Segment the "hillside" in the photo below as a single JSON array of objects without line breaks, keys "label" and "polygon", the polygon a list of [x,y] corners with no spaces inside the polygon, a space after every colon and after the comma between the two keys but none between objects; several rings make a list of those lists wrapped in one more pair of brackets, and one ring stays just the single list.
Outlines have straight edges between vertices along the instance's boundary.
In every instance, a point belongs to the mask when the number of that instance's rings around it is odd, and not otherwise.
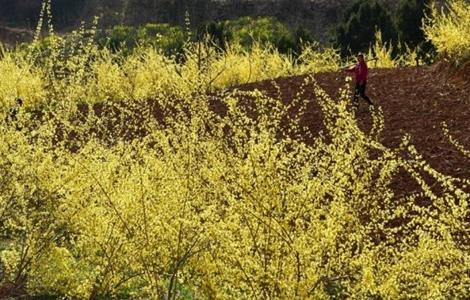
[{"label": "hillside", "polygon": [[[0,135],[0,299],[350,299],[435,299],[468,299],[470,289],[470,62],[470,0],[449,0],[447,8],[431,7],[432,22],[400,26],[405,19],[422,20],[423,7],[408,8],[403,1],[394,18],[374,0],[361,0],[351,10],[348,23],[337,28],[338,45],[350,45],[361,64],[348,66],[354,59],[325,44],[315,42],[301,27],[294,32],[273,18],[246,17],[198,28],[202,21],[261,15],[273,16],[294,28],[301,24],[325,38],[346,1],[266,0],[112,0],[44,0],[47,18],[53,1],[54,35],[31,45],[0,46]],[[33,35],[32,25],[37,12],[20,17],[32,1],[1,1],[0,37],[12,45]],[[388,29],[397,26],[400,40],[414,40],[401,35],[413,31],[427,37],[430,49],[400,51],[384,32],[376,31],[374,43],[373,28],[384,21]],[[367,94],[375,104],[360,99],[356,108],[352,101],[354,82],[367,69],[361,57],[367,58],[369,69]],[[98,28],[67,31],[95,14],[102,17]],[[341,37],[363,30],[363,44],[340,42]],[[148,21],[190,25],[196,28],[157,23],[133,26]],[[199,35],[203,29],[211,36]],[[256,33],[260,42],[252,42]]]},{"label": "hillside", "polygon": [[[381,137],[383,144],[392,148],[398,147],[402,137],[406,134],[410,135],[411,141],[429,164],[443,174],[455,176],[461,178],[470,178],[470,158],[466,157],[449,142],[442,129],[442,122],[446,122],[451,135],[465,147],[470,150],[470,137],[467,132],[470,127],[470,74],[469,69],[454,77],[447,68],[438,65],[431,67],[406,68],[388,69],[375,69],[371,71],[368,87],[368,93],[372,100],[383,110],[385,121],[385,127]],[[274,97],[278,92],[276,85],[280,87],[283,99],[287,102],[295,96],[304,81],[304,77],[279,78],[273,82],[268,81],[246,85],[240,88],[248,90],[259,89]],[[307,92],[302,96],[310,100],[310,105],[303,123],[314,132],[320,132],[323,128],[321,109],[312,97],[313,91]],[[337,96],[339,88],[344,87],[344,76],[340,73],[324,73],[314,76],[318,83],[323,88],[332,96]],[[367,133],[373,124],[365,101],[361,100],[357,117],[359,125]],[[403,177],[397,183],[398,191],[403,192],[414,190],[414,183],[411,178]]]},{"label": "hillside", "polygon": [[[470,157],[462,155],[445,137],[441,128],[441,122],[447,122],[449,131],[455,139],[467,149],[470,149],[470,138],[467,133],[470,126],[470,90],[468,69],[458,74],[451,75],[447,66],[441,64],[429,67],[386,69],[375,69],[371,71],[369,86],[369,93],[378,107],[383,110],[385,121],[384,130],[379,141],[389,148],[396,148],[405,134],[409,134],[412,143],[423,156],[433,169],[446,175],[451,175],[466,180],[470,177]],[[98,119],[93,119],[94,126],[87,128],[93,131],[91,136],[84,131],[80,132],[80,122],[86,122],[87,118],[81,118],[89,113],[88,106],[79,104],[79,114],[73,114],[80,117],[70,124],[74,127],[66,136],[58,125],[55,137],[61,139],[65,138],[72,143],[81,138],[89,138],[92,146],[75,153],[59,152],[62,156],[71,155],[71,162],[83,158],[82,163],[76,165],[84,174],[78,170],[73,172],[71,176],[62,176],[63,168],[70,168],[69,164],[63,162],[62,157],[58,158],[58,164],[51,174],[67,182],[72,181],[76,178],[90,182],[90,187],[77,184],[74,194],[84,192],[77,197],[82,203],[82,207],[77,213],[76,206],[64,200],[65,205],[61,205],[60,209],[71,209],[74,215],[68,219],[80,221],[84,218],[74,218],[79,214],[87,216],[82,210],[95,208],[103,197],[101,193],[97,193],[96,199],[89,200],[91,187],[101,187],[105,179],[94,176],[94,171],[104,175],[106,171],[112,173],[110,189],[115,189],[116,194],[105,194],[105,211],[110,214],[117,210],[114,203],[119,203],[116,196],[126,192],[133,193],[139,193],[131,189],[123,189],[116,183],[119,175],[132,176],[133,169],[128,165],[128,161],[141,152],[128,151],[127,145],[136,145],[142,151],[149,151],[150,159],[165,159],[164,152],[160,149],[161,145],[154,149],[151,144],[141,147],[138,140],[146,134],[145,130],[149,128],[144,123],[156,119],[160,121],[165,121],[154,98],[143,102],[124,102],[113,105],[106,103],[98,103],[93,106],[94,114]],[[301,211],[305,212],[305,205],[320,205],[310,211],[318,214],[307,221],[313,225],[301,231],[309,234],[319,227],[323,226],[325,219],[334,226],[346,220],[353,220],[344,225],[344,237],[354,236],[349,230],[357,231],[356,226],[371,226],[377,213],[386,217],[379,225],[368,233],[367,238],[379,247],[387,246],[397,250],[393,252],[400,254],[408,248],[408,244],[401,244],[405,237],[413,237],[418,232],[414,226],[407,227],[411,222],[409,218],[420,222],[421,214],[425,215],[422,220],[435,221],[436,225],[428,230],[434,234],[441,228],[447,219],[440,220],[441,214],[437,214],[431,218],[429,214],[437,209],[445,209],[447,203],[452,204],[452,194],[442,195],[443,182],[438,183],[430,176],[426,176],[426,167],[417,171],[436,195],[438,200],[442,199],[444,204],[431,202],[432,198],[418,196],[414,198],[405,197],[422,189],[416,184],[416,179],[404,171],[394,176],[388,187],[393,191],[393,198],[382,197],[373,206],[367,201],[373,201],[361,194],[356,195],[346,194],[339,200],[346,205],[355,205],[334,219],[324,214],[331,202],[338,201],[334,191],[342,188],[347,192],[350,185],[361,186],[363,180],[369,180],[367,184],[371,184],[365,192],[379,194],[385,189],[375,180],[360,177],[358,182],[339,182],[337,174],[332,174],[332,178],[327,177],[317,177],[312,172],[313,178],[308,178],[309,182],[315,182],[316,186],[330,188],[329,193],[333,194],[335,198],[328,193],[318,201],[316,190],[304,201],[293,201],[291,205],[301,203]],[[264,173],[272,162],[262,164],[265,153],[261,152],[260,157],[247,159],[242,153],[239,166],[242,170],[256,168],[249,163],[260,163],[260,167],[253,172],[257,176],[252,182],[246,173],[238,173],[229,168],[227,174],[234,173],[233,177],[226,178],[224,174],[216,177],[217,182],[213,185],[204,177],[203,186],[208,186],[210,191],[205,198],[210,207],[222,207],[227,204],[218,204],[216,195],[213,191],[217,188],[226,189],[230,186],[232,178],[242,181],[247,180],[247,189],[234,190],[235,197],[232,205],[241,205],[233,210],[242,212],[249,203],[251,191],[256,191],[262,187],[270,188],[274,186],[282,196],[286,191],[285,180],[282,176],[283,172]],[[289,103],[300,92],[305,76],[282,78],[238,86],[231,89],[251,91],[256,89],[277,98],[279,93],[284,102]],[[299,96],[309,101],[306,112],[302,121],[314,134],[318,134],[324,129],[322,113],[314,93],[312,85],[308,85]],[[339,88],[344,86],[344,74],[333,72],[314,75],[315,81],[335,99]],[[148,205],[157,205],[155,211],[160,212],[170,211],[167,222],[172,222],[175,218],[176,213],[167,208],[161,210],[159,205],[164,205],[172,201],[165,186],[159,182],[151,181],[151,186],[163,187],[161,202],[151,197],[147,200],[139,199],[143,201],[148,201]],[[24,283],[25,279],[21,277],[17,282],[6,282],[0,286],[0,297],[16,296],[20,297],[27,294]],[[153,169],[151,164],[145,164],[143,160],[138,163],[152,175],[163,176],[169,173],[169,179],[163,183],[168,185],[176,181],[178,186],[174,191],[180,196],[185,185],[176,180],[171,168]],[[187,159],[187,151],[184,147],[176,163],[169,161],[183,170],[187,180],[196,180],[206,170],[218,170],[219,157],[215,157],[214,164],[210,163],[208,167],[199,174],[199,170],[193,169],[188,173],[185,165],[180,166],[181,159]],[[359,126],[363,131],[368,132],[371,126],[371,119],[366,105],[362,102],[356,115]],[[217,114],[222,115],[227,111],[215,92],[208,98],[213,100],[211,107]],[[399,215],[392,208],[408,205],[412,200],[421,210],[412,211],[406,216]],[[193,148],[201,153],[201,159],[205,159],[210,156],[211,148],[204,148],[205,144],[196,144]],[[61,273],[67,279],[81,272],[84,268],[64,268]],[[100,229],[107,227],[94,225],[97,218],[94,212],[89,219],[84,219],[82,224]],[[457,236],[457,242],[463,248],[462,253],[468,254],[469,239],[465,236],[459,241]],[[107,156],[102,156],[104,151],[112,151],[116,151],[116,158],[120,163],[109,162]],[[141,207],[135,203],[139,200],[134,195],[124,194],[126,199],[130,200],[128,208]],[[464,229],[468,228],[468,211],[465,206],[462,211],[464,215],[459,221]],[[24,172],[30,172],[35,175],[37,170],[29,165],[35,160],[25,159],[26,168],[20,170]],[[89,168],[83,165],[88,161],[97,162],[108,168]],[[123,258],[125,262],[121,268],[126,268],[128,259],[127,252],[118,252],[117,259]],[[38,218],[52,222],[56,219],[55,215],[38,214]],[[122,137],[125,142],[108,149],[105,145],[110,141],[114,143]],[[201,206],[196,206],[195,210],[188,213],[192,217],[199,217]],[[129,216],[119,214],[125,224],[129,224],[124,218],[131,220],[136,220],[136,214]],[[260,203],[265,204],[273,197],[262,190],[262,195],[266,195]],[[167,139],[171,147],[176,147],[171,143],[178,143],[179,136]],[[252,104],[246,98],[240,98],[240,106]],[[332,167],[337,167],[336,172],[341,173],[346,166],[340,164]],[[307,257],[305,261],[310,262],[319,256],[314,252],[311,257]],[[236,233],[243,229],[244,222],[234,227]],[[204,219],[201,224],[196,224],[197,228],[204,228],[208,219]],[[271,138],[267,141],[272,147],[276,147],[276,140]],[[294,171],[298,166],[291,168],[287,163],[285,172]],[[10,152],[22,145],[14,143],[14,147],[6,148]],[[101,139],[103,148],[97,143],[93,144],[95,138]],[[197,140],[199,136],[191,130],[191,137]],[[52,203],[54,208],[60,199],[53,198]],[[30,277],[42,284],[42,277]],[[469,193],[469,187],[464,184],[461,188]],[[342,245],[349,245],[341,239],[337,242]],[[105,244],[115,251],[112,242]],[[170,153],[177,152],[179,148],[171,148]],[[442,211],[442,218],[447,217],[447,211]],[[135,243],[140,251],[143,243]],[[252,151],[257,145],[244,148]],[[46,159],[40,163],[42,168],[48,160]],[[360,175],[368,171],[362,169],[358,171]],[[312,142],[312,138],[305,138],[306,143]],[[373,161],[374,151],[368,153]],[[112,164],[117,166],[110,169],[107,164]],[[133,180],[141,183],[140,176]],[[234,243],[230,243],[230,247],[225,252],[234,247]],[[154,241],[151,245],[163,245]],[[291,251],[284,251],[285,255],[290,255]],[[251,252],[242,255],[248,258]],[[443,259],[448,257],[446,253],[442,254]],[[226,198],[222,196],[222,202],[226,203]],[[318,234],[329,231],[322,229]],[[237,287],[240,279],[233,284]],[[29,147],[31,152],[37,147]],[[311,244],[309,243],[307,248],[310,252]],[[15,179],[10,180],[19,186]],[[414,217],[416,213],[420,213],[419,217]],[[327,159],[332,159],[325,152]],[[173,244],[169,244],[169,248],[173,248]],[[363,255],[362,251],[355,255]],[[14,212],[19,211],[13,206]],[[182,211],[178,206],[175,210]],[[331,165],[336,165],[334,159]],[[374,261],[371,266],[377,266]],[[97,159],[93,156],[96,151]],[[119,168],[122,160],[123,167]],[[455,235],[462,233],[458,230]],[[266,157],[270,157],[269,150]],[[353,250],[347,248],[348,253]],[[44,293],[51,293],[48,289]],[[149,226],[153,229],[158,226]],[[407,271],[411,268],[402,268]],[[135,143],[128,142],[133,139]],[[163,234],[169,230],[164,229]],[[345,192],[340,190],[340,195]],[[461,278],[458,274],[457,281]],[[235,187],[239,187],[238,181]],[[161,217],[155,219],[161,221]],[[351,247],[356,248],[355,243]],[[438,266],[442,267],[438,260]],[[198,99],[208,99],[203,97]]]},{"label": "hillside", "polygon": [[[461,178],[470,178],[470,159],[462,154],[443,133],[442,122],[446,122],[451,135],[467,149],[470,149],[470,137],[467,132],[470,127],[470,78],[468,70],[462,71],[456,75],[451,73],[444,63],[429,67],[413,67],[389,69],[372,69],[368,86],[368,94],[384,114],[384,130],[380,136],[380,141],[386,146],[393,149],[398,147],[404,135],[409,135],[412,143],[432,167],[443,174]],[[97,133],[105,140],[112,140],[123,136],[132,139],[143,135],[142,124],[146,119],[142,112],[151,112],[155,118],[161,119],[161,112],[153,101],[147,101],[144,108],[140,106],[123,109],[126,122],[114,124],[107,122],[107,133]],[[289,103],[300,91],[306,76],[296,76],[247,84],[232,88],[246,91],[259,90],[266,94],[275,98],[280,94],[285,103]],[[309,101],[309,105],[302,121],[303,125],[307,126],[310,132],[320,133],[324,129],[322,112],[313,92],[313,85],[308,85],[300,97]],[[345,84],[345,75],[339,71],[314,75],[315,80],[334,99],[338,99],[338,92]],[[396,188],[397,195],[402,195],[420,189],[412,178],[405,174],[397,177]],[[372,119],[366,103],[362,99],[356,116],[361,129],[368,133],[372,126]],[[95,114],[106,119],[113,115],[118,116],[122,114],[114,107],[109,107],[104,103],[94,105]],[[224,114],[226,108],[215,98],[212,109],[219,114]],[[87,115],[87,109],[82,107],[81,112]],[[116,134],[116,136],[109,136],[109,132]],[[134,124],[127,127],[122,124]],[[432,187],[434,182],[428,182]]]}]

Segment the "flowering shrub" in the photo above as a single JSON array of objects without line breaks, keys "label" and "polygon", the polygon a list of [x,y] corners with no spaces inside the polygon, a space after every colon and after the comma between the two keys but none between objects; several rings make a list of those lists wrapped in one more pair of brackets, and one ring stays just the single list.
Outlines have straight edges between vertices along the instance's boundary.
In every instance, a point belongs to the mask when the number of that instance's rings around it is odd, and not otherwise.
[{"label": "flowering shrub", "polygon": [[[151,49],[144,48],[125,58],[94,46],[82,30],[80,42],[71,46],[59,36],[51,36],[46,53],[32,46],[26,53],[9,52],[0,61],[0,95],[3,105],[19,95],[25,99],[25,106],[13,121],[5,110],[0,114],[0,291],[83,299],[121,298],[126,299],[242,299],[265,298],[279,299],[374,298],[467,298],[470,285],[470,250],[468,205],[470,180],[440,174],[424,161],[405,135],[398,149],[387,148],[379,141],[384,122],[381,109],[371,109],[373,125],[370,133],[359,130],[345,89],[339,99],[331,99],[311,77],[307,77],[302,92],[314,90],[309,98],[319,103],[323,113],[325,130],[319,135],[299,125],[307,103],[297,97],[287,103],[259,92],[223,91],[207,94],[207,90],[284,74],[295,74],[297,66],[269,49],[255,48],[250,52],[231,47],[226,54],[215,53],[204,43],[188,45],[185,63],[180,64]],[[401,196],[392,187],[393,180],[404,173],[414,179],[421,190]],[[305,66],[309,71],[326,70],[329,64],[320,62]],[[335,67],[335,51],[328,53],[325,60]],[[102,110],[94,110],[89,102],[100,102]],[[447,133],[451,140],[463,153],[467,152]],[[211,105],[219,105],[224,108],[216,114]],[[436,183],[433,187],[428,186],[429,178]]]},{"label": "flowering shrub", "polygon": [[446,8],[440,11],[434,6],[432,7],[431,16],[429,16],[427,22],[424,23],[424,31],[427,37],[436,47],[438,52],[442,55],[448,56],[458,62],[466,62],[470,57],[470,41],[468,37],[470,34],[470,5],[468,1],[460,0],[452,0],[447,3]]},{"label": "flowering shrub", "polygon": [[[281,298],[376,297],[395,298],[405,294],[414,297],[463,297],[468,294],[469,281],[468,196],[463,189],[469,180],[446,177],[434,170],[422,159],[405,136],[399,149],[387,149],[378,140],[383,125],[381,110],[372,111],[375,122],[370,134],[360,131],[347,107],[347,100],[334,101],[310,78],[304,85],[315,85],[316,97],[322,107],[326,132],[313,140],[299,125],[300,116],[293,118],[288,114],[289,107],[297,107],[301,113],[305,103],[296,99],[288,105],[257,92],[232,92],[219,97],[227,111],[221,116],[209,110],[207,95],[194,95],[182,105],[177,99],[157,98],[173,109],[162,122],[146,117],[139,126],[146,129],[148,135],[130,140],[109,132],[115,138],[111,144],[100,139],[98,135],[85,135],[92,130],[107,130],[92,114],[77,123],[67,110],[45,117],[34,125],[34,130],[17,130],[4,122],[0,125],[3,141],[0,145],[1,198],[0,205],[2,282],[25,287],[29,294],[43,294],[82,298],[116,297],[123,298]],[[401,169],[411,175],[421,187],[421,192],[399,197],[389,185]],[[425,183],[423,172],[437,181],[442,191],[437,193]],[[82,133],[73,140],[57,137],[59,126],[70,139],[71,132]],[[77,142],[78,148],[71,152],[68,144]],[[101,123],[113,121],[102,115]],[[29,129],[31,120],[23,119]]]}]

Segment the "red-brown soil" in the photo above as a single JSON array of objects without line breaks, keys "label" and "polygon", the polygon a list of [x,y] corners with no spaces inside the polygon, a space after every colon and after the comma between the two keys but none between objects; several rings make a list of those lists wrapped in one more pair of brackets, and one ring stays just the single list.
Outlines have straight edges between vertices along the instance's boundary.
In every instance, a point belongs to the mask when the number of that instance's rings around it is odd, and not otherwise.
[{"label": "red-brown soil", "polygon": [[[470,179],[470,158],[466,157],[449,142],[442,129],[442,122],[446,122],[451,135],[470,151],[470,70],[461,70],[457,73],[450,72],[448,66],[442,64],[429,67],[397,68],[393,69],[371,69],[367,92],[373,102],[384,111],[385,127],[380,140],[387,147],[394,148],[398,146],[405,134],[409,134],[412,143],[427,162],[435,169],[443,174],[461,178]],[[99,129],[92,133],[105,141],[117,138],[132,139],[147,134],[142,125],[149,117],[162,121],[162,112],[154,100],[130,104],[125,102],[112,105],[100,103],[93,106],[96,115],[103,118],[106,131],[101,133]],[[288,104],[300,91],[306,76],[295,76],[247,84],[232,88],[246,91],[258,89],[273,97],[280,97]],[[299,96],[308,101],[307,111],[301,121],[313,133],[317,133],[324,129],[322,112],[316,99],[313,85],[309,84]],[[313,75],[316,81],[333,99],[338,99],[339,88],[345,87],[345,74],[338,71]],[[362,98],[356,115],[360,129],[367,132],[372,128],[372,122],[367,103]],[[415,180],[405,174],[397,176],[396,189],[398,195],[419,189]],[[217,113],[224,114],[225,108],[214,94],[211,108]],[[76,140],[77,132],[69,132],[66,138],[59,129],[59,139]],[[88,107],[78,107],[82,114],[87,115]],[[435,182],[427,182],[432,186]],[[248,105],[249,99],[245,99]]]},{"label": "red-brown soil", "polygon": [[[446,122],[450,132],[460,143],[470,150],[470,82],[468,77],[470,73],[460,73],[458,78],[440,68],[434,67],[414,68],[376,69],[371,70],[368,84],[367,93],[375,104],[381,107],[384,113],[385,123],[385,128],[381,136],[383,144],[389,147],[397,147],[405,133],[409,134],[412,142],[430,165],[443,174],[470,179],[470,158],[466,157],[451,144],[443,133],[441,123]],[[305,76],[299,76],[266,81],[245,85],[238,88],[245,90],[259,89],[274,97],[279,94],[276,84],[280,89],[282,98],[286,101],[293,99],[303,83]],[[319,73],[313,77],[323,89],[334,99],[338,99],[338,89],[345,86],[345,74],[340,73]],[[322,115],[311,88],[301,95],[311,103],[307,110],[304,122],[314,133],[323,130]],[[359,125],[364,131],[369,131],[371,127],[371,118],[365,101],[361,99],[357,116]]]},{"label": "red-brown soil", "polygon": [[[368,85],[368,93],[376,106],[380,106],[384,112],[385,124],[382,141],[388,147],[396,147],[400,142],[404,134],[409,134],[412,142],[430,165],[441,173],[461,178],[470,179],[470,158],[466,157],[455,148],[444,135],[441,126],[442,122],[446,122],[450,132],[463,146],[470,150],[470,69],[461,70],[456,73],[448,72],[449,68],[437,65],[430,67],[386,69],[371,69]],[[150,116],[162,120],[161,110],[155,105],[155,101],[148,101],[130,108],[123,104],[112,106],[102,103],[94,105],[93,109],[98,117],[106,115],[108,120],[111,114],[119,118],[121,107],[132,112],[119,124],[105,124],[107,131],[127,139],[131,139],[145,134],[140,125]],[[273,97],[280,95],[285,102],[291,101],[299,91],[306,76],[296,76],[247,84],[235,88],[243,90],[260,90]],[[312,132],[318,132],[324,129],[322,114],[313,92],[313,87],[309,86],[300,96],[310,101],[303,121]],[[345,73],[321,73],[314,76],[319,85],[334,99],[338,99],[338,90],[345,85]],[[397,177],[394,188],[398,196],[418,189],[413,179],[403,173]],[[361,100],[357,116],[359,127],[368,132],[371,127],[371,118],[365,101]],[[11,295],[17,287],[1,286],[0,291],[0,298],[4,295]],[[224,107],[220,103],[212,106],[216,112],[223,113]],[[68,137],[64,136],[58,138],[74,139],[74,132],[69,132]],[[83,114],[87,114],[88,108],[83,106],[78,109]],[[99,137],[104,138],[103,133],[95,132]],[[136,130],[130,127],[141,128]]]}]

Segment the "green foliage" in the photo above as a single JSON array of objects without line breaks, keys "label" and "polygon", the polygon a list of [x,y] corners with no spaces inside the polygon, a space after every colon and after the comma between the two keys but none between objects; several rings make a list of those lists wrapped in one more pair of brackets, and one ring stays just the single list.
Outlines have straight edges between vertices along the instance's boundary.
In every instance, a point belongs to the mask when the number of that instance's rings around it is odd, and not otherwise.
[{"label": "green foliage", "polygon": [[425,37],[422,28],[422,22],[425,16],[427,6],[430,5],[431,2],[427,0],[401,0],[399,6],[397,14],[397,28],[399,32],[400,41],[407,44],[411,47],[415,48],[421,43],[425,41]]},{"label": "green foliage", "polygon": [[187,34],[179,27],[173,26],[166,24],[147,24],[139,28],[137,36],[139,40],[144,43],[144,45],[148,44],[158,49],[162,49],[166,55],[170,56],[179,54],[183,52],[183,47],[188,38]]},{"label": "green foliage", "polygon": [[289,30],[284,25],[272,18],[267,17],[254,19],[249,17],[243,17],[233,21],[229,21],[228,27],[232,30],[235,42],[239,43],[247,48],[255,42],[276,44],[282,37],[290,34]]},{"label": "green foliage", "polygon": [[377,0],[356,0],[345,12],[342,22],[338,27],[336,31],[336,44],[341,50],[341,54],[345,56],[360,52],[365,52],[375,42],[374,35],[377,30],[381,30],[383,40],[397,42],[397,32],[393,21],[390,15],[382,5]]},{"label": "green foliage", "polygon": [[429,63],[431,62],[434,55],[435,50],[432,44],[428,41],[426,39],[423,29],[423,22],[426,15],[429,15],[431,7],[431,0],[402,0],[400,3],[397,14],[397,27],[401,44],[407,45],[409,48],[417,50],[417,58],[425,61]]},{"label": "green foliage", "polygon": [[[299,27],[296,31],[292,32],[283,24],[272,18],[256,18],[244,17],[236,20],[216,22],[211,23],[198,30],[195,36],[195,40],[202,41],[208,36],[211,42],[220,50],[226,51],[229,44],[238,44],[249,51],[256,44],[265,47],[274,46],[280,53],[289,54],[300,55],[303,46],[314,42],[309,33],[304,28]],[[171,26],[167,24],[148,24],[136,28],[129,26],[120,25],[105,33],[100,43],[115,50],[124,50],[127,54],[138,46],[152,46],[162,51],[169,56],[177,56],[183,54],[183,45],[191,39],[190,34],[178,26]]]},{"label": "green foliage", "polygon": [[112,29],[110,34],[108,34],[109,38],[109,41],[106,41],[107,45],[112,49],[117,50],[128,47],[130,49],[136,47],[137,43],[137,29],[133,27],[121,25],[117,25]]},{"label": "green foliage", "polygon": [[281,53],[299,56],[304,45],[315,42],[310,34],[303,28],[299,27],[293,32],[283,24],[273,18],[259,18],[243,17],[239,19],[230,21],[223,21],[209,24],[206,28],[206,31],[221,49],[225,49],[225,44],[229,42],[234,43],[238,43],[245,48],[250,49],[255,42],[263,46],[272,45]]},{"label": "green foliage", "polygon": [[203,32],[203,33],[208,35],[211,40],[216,46],[222,50],[226,50],[227,45],[233,41],[233,34],[228,25],[227,22],[213,22],[209,24],[208,24]]},{"label": "green foliage", "polygon": [[293,47],[295,37],[286,26],[273,18],[263,17],[265,18],[257,18],[243,17],[233,21],[227,21],[227,27],[233,32],[233,41],[242,45],[243,47],[250,48],[255,42],[266,45],[268,44],[276,46],[281,52],[286,53]]},{"label": "green foliage", "polygon": [[302,27],[298,27],[295,31],[292,36],[283,36],[278,42],[277,47],[281,53],[292,54],[297,57],[301,55],[304,47],[305,46],[314,44],[315,42],[309,32]]},{"label": "green foliage", "polygon": [[183,47],[188,38],[184,31],[179,26],[171,26],[167,24],[150,24],[151,23],[135,28],[135,27],[120,25],[114,27],[110,32],[106,34],[107,36],[101,39],[101,43],[114,50],[122,50],[129,52],[138,46],[146,47],[151,46],[162,51],[164,53],[169,56],[175,56],[181,54],[183,50]]}]

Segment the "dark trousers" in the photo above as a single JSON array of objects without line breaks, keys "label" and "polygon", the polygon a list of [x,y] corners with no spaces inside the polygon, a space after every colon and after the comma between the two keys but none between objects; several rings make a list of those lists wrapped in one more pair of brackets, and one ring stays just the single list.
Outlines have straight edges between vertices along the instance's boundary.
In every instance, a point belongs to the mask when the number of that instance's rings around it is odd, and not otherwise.
[{"label": "dark trousers", "polygon": [[366,82],[364,81],[362,82],[357,82],[355,88],[354,99],[353,97],[354,105],[358,106],[356,105],[360,104],[358,102],[358,97],[360,96],[364,99],[370,104],[368,105],[373,105],[373,104],[369,97],[365,94],[366,88]]}]

